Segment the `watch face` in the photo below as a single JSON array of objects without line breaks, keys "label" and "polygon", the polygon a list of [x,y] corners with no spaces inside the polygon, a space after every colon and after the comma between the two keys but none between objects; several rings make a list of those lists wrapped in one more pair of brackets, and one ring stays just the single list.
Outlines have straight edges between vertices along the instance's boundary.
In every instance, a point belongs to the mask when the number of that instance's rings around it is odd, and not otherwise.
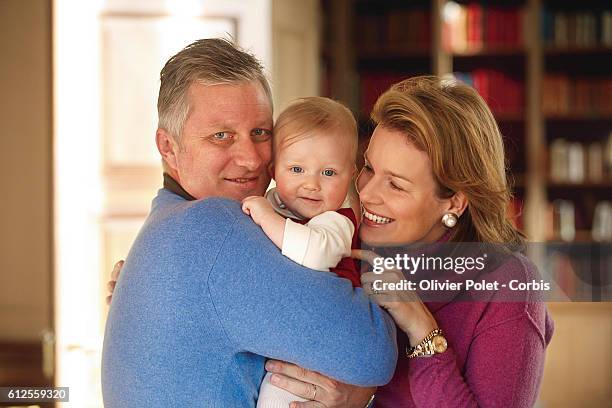
[{"label": "watch face", "polygon": [[442,353],[446,351],[447,347],[447,343],[446,339],[442,336],[441,335],[437,335],[432,339],[433,347],[436,353]]}]

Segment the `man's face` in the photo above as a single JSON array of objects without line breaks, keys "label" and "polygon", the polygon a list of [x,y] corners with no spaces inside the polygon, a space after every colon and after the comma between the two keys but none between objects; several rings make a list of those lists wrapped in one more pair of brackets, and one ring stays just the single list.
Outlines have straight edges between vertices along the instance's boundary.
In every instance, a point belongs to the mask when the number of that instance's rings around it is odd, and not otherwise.
[{"label": "man's face", "polygon": [[263,195],[270,181],[267,169],[271,159],[272,119],[272,111],[270,103],[261,85],[256,82],[243,82],[245,83],[214,85],[192,84],[188,91],[190,110],[184,128],[180,145],[173,148],[176,160],[172,166],[178,182],[185,190],[197,199],[218,196],[239,200],[252,195]]}]

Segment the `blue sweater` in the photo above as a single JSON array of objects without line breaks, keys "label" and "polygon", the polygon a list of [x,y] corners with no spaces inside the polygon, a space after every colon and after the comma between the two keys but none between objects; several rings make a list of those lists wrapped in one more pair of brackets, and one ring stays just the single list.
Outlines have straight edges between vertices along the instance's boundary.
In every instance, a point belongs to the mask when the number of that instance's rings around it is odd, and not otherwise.
[{"label": "blue sweater", "polygon": [[289,361],[348,383],[365,386],[382,385],[391,379],[396,363],[395,327],[392,320],[359,289],[353,290],[350,282],[333,274],[315,271],[302,267],[287,259],[250,218],[242,213],[238,202],[216,198],[189,202],[163,188],[154,199],[151,212],[128,255],[115,289],[106,327],[102,360],[102,388],[105,407],[255,407],[266,357]]}]

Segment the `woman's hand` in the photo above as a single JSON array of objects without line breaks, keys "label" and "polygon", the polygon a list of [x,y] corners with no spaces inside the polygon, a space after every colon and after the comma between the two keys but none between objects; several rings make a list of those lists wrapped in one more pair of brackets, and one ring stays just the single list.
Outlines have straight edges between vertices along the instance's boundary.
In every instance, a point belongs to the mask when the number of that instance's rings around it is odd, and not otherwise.
[{"label": "woman's hand", "polygon": [[107,305],[110,305],[112,298],[113,293],[120,273],[124,263],[124,260],[120,260],[115,264],[111,273],[111,277],[107,284],[107,290],[109,294],[106,298]]},{"label": "woman's hand", "polygon": [[266,364],[266,370],[274,374],[270,379],[273,384],[298,396],[312,400],[307,402],[293,402],[289,407],[294,408],[364,408],[375,391],[377,387],[360,387],[346,384],[290,363],[270,359]]},{"label": "woman's hand", "polygon": [[[361,281],[363,289],[377,304],[386,309],[395,321],[397,326],[406,333],[412,346],[417,344],[438,327],[436,320],[428,309],[423,303],[415,291],[405,290],[383,290],[383,284],[392,284],[399,283],[406,278],[400,269],[386,269],[383,273],[366,272],[361,275]],[[352,257],[374,264],[374,259],[379,257],[375,252],[364,250],[352,250]]]}]

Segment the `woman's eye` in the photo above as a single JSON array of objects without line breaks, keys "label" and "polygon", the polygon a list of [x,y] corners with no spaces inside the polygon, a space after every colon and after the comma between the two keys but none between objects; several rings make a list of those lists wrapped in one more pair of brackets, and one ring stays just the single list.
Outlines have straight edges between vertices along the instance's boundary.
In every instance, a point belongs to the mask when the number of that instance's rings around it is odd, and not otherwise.
[{"label": "woman's eye", "polygon": [[303,169],[301,167],[297,166],[294,166],[290,168],[290,171],[294,173],[303,173]]},{"label": "woman's eye", "polygon": [[405,191],[403,189],[393,182],[391,180],[390,184],[391,188],[395,190],[401,191]]},{"label": "woman's eye", "polygon": [[372,172],[373,170],[371,166],[370,167],[369,163],[365,163],[363,167],[363,171],[364,170],[368,172]]},{"label": "woman's eye", "polygon": [[334,170],[330,169],[326,169],[323,171],[323,175],[330,177],[336,174],[336,172]]}]

